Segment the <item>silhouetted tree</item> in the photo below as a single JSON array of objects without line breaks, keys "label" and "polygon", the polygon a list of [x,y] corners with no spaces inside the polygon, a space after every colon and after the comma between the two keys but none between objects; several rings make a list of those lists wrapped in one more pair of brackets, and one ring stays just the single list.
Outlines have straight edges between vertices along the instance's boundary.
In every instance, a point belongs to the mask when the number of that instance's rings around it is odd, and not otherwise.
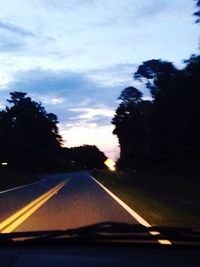
[{"label": "silhouetted tree", "polygon": [[149,128],[148,117],[150,116],[151,108],[151,101],[142,101],[142,93],[133,87],[128,87],[123,90],[119,98],[121,102],[112,121],[115,126],[115,128],[113,132],[118,138],[121,150],[120,161],[119,159],[118,165],[124,168],[129,169],[146,169],[149,163]]},{"label": "silhouetted tree", "polygon": [[195,0],[196,2],[196,3],[198,10],[193,14],[197,17],[196,22],[196,23],[200,23],[200,0]]},{"label": "silhouetted tree", "polygon": [[103,152],[100,151],[96,146],[92,145],[83,145],[83,146],[68,148],[63,148],[62,151],[63,157],[71,166],[71,168],[78,169],[95,169],[93,168],[101,169],[105,169],[104,161],[106,160],[106,157]]},{"label": "silhouetted tree", "polygon": [[187,64],[183,70],[177,70],[170,62],[154,61],[148,61],[143,64],[143,71],[141,72],[140,66],[134,77],[137,79],[146,79],[147,86],[151,91],[154,99],[153,104],[153,110],[151,126],[154,133],[153,143],[154,151],[154,160],[163,164],[167,164],[168,169],[180,169],[184,163],[190,166],[191,162],[197,161],[197,152],[200,144],[196,136],[199,135],[199,101],[200,93],[198,89],[200,71],[199,56],[193,56],[186,62]]},{"label": "silhouetted tree", "polygon": [[160,164],[167,164],[168,166],[174,162],[174,156],[173,150],[176,149],[177,144],[175,141],[180,133],[177,130],[177,125],[179,114],[178,103],[180,103],[181,92],[180,91],[181,89],[179,85],[179,77],[181,77],[180,71],[175,68],[172,63],[166,61],[156,60],[150,60],[145,62],[139,67],[134,76],[135,79],[141,81],[145,83],[147,88],[150,89],[153,99],[153,104],[152,115],[150,124],[153,135],[151,139],[152,147],[153,147],[152,152],[154,156],[152,160]]},{"label": "silhouetted tree", "polygon": [[63,140],[59,134],[57,125],[58,121],[56,115],[46,112],[44,108],[41,104],[34,101],[23,92],[10,92],[11,97],[8,101],[10,105],[0,112],[0,138],[1,158],[7,160],[10,166],[18,168],[38,170],[38,169],[51,170],[56,163],[58,154]]},{"label": "silhouetted tree", "polygon": [[145,83],[147,88],[150,89],[152,96],[156,102],[156,98],[160,98],[168,96],[168,92],[171,88],[170,83],[174,78],[178,71],[171,62],[170,62],[152,59],[154,60],[150,60],[143,62],[143,64],[139,66],[137,71],[135,72],[134,77],[137,80],[141,81]]},{"label": "silhouetted tree", "polygon": [[114,133],[117,135],[121,149],[121,154],[119,162],[119,167],[140,170],[160,169],[170,171],[180,170],[184,171],[191,170],[199,172],[200,148],[200,92],[199,88],[200,80],[200,56],[193,55],[189,60],[185,61],[186,65],[182,70],[176,69],[172,63],[166,61],[156,60],[149,60],[140,65],[134,76],[135,79],[141,81],[150,91],[152,95],[152,101],[146,101],[142,99],[142,95],[136,88],[130,87],[125,89],[120,97],[121,101],[112,122],[115,126]]}]

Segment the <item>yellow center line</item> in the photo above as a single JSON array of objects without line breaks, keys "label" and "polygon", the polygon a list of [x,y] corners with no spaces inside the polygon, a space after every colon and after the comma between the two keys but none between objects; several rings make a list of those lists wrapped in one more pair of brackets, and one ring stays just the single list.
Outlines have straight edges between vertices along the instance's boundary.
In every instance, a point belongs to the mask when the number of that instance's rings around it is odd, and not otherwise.
[{"label": "yellow center line", "polygon": [[42,195],[15,213],[1,223],[0,224],[0,232],[3,233],[9,233],[11,232],[21,224],[29,217],[46,202],[62,188],[64,187],[67,182],[67,180],[66,180],[53,187],[53,188]]}]

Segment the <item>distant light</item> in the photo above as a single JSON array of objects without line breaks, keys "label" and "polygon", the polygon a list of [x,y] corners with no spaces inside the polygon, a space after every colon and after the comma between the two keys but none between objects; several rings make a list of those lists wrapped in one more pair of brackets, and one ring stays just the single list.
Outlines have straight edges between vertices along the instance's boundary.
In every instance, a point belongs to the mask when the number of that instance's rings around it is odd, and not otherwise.
[{"label": "distant light", "polygon": [[111,159],[109,157],[104,163],[111,171],[115,171],[116,169],[115,165],[117,164]]},{"label": "distant light", "polygon": [[166,245],[173,245],[171,244],[173,243],[168,240],[164,240],[160,239],[157,241],[161,244]]},{"label": "distant light", "polygon": [[156,231],[150,231],[150,234],[155,235],[160,235],[160,232]]},{"label": "distant light", "polygon": [[7,162],[3,162],[2,161],[1,165],[5,166],[9,164]]}]

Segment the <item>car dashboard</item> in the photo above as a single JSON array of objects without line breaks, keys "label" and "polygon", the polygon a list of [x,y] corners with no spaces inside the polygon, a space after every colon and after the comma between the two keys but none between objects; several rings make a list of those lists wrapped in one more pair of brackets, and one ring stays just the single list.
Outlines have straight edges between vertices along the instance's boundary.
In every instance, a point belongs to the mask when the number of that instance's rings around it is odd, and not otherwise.
[{"label": "car dashboard", "polygon": [[70,267],[79,266],[127,266],[145,266],[151,267],[161,266],[165,267],[174,266],[200,266],[199,248],[177,247],[160,246],[126,245],[124,246],[108,244],[106,245],[82,245],[74,246],[76,245],[68,246],[16,246],[18,247],[10,246],[5,246],[0,248],[0,267],[26,267],[24,266],[33,267],[59,267],[66,266]]}]

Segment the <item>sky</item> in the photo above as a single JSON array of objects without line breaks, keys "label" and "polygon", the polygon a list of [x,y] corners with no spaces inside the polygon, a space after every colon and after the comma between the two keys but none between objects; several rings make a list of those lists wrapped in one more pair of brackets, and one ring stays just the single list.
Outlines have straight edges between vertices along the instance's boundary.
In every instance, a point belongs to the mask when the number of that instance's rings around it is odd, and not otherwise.
[{"label": "sky", "polygon": [[183,60],[189,58],[191,54],[198,53],[199,35],[198,25],[194,23],[195,19],[192,15],[195,11],[195,0],[103,0],[7,0],[0,3],[0,108],[3,109],[11,91],[21,91],[25,92],[36,101],[41,101],[47,111],[55,113],[58,117],[60,131],[67,147],[89,144],[96,145],[108,156],[116,160],[119,155],[119,147],[117,139],[112,133],[114,127],[111,122],[119,102],[117,99],[123,89],[129,86],[134,86],[142,91],[145,97],[149,98],[149,93],[137,82],[133,80],[133,74],[142,62],[151,59],[161,59],[170,61],[180,68],[184,67]]}]

